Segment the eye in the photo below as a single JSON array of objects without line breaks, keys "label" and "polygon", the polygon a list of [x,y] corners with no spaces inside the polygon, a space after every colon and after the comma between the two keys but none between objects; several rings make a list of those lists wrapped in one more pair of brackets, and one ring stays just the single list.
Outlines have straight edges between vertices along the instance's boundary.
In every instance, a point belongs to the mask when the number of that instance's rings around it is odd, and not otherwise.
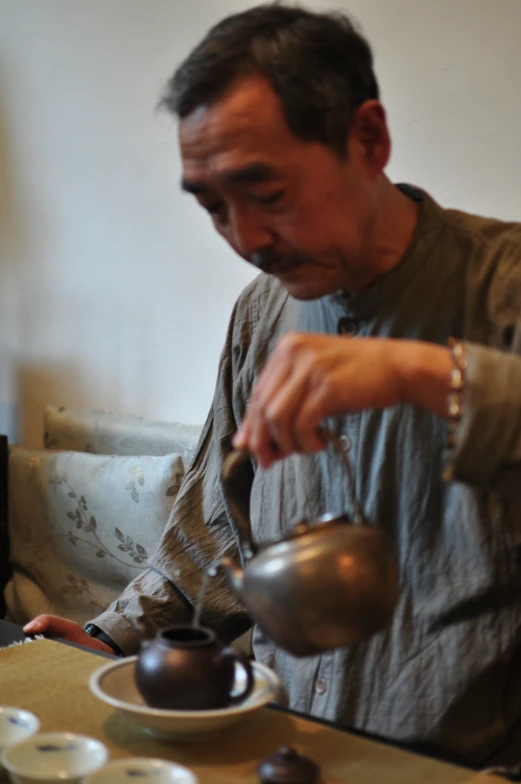
[{"label": "eye", "polygon": [[225,206],[223,202],[215,202],[208,204],[203,204],[204,209],[210,214],[213,219],[217,220],[221,220],[224,216],[225,210]]},{"label": "eye", "polygon": [[270,194],[263,196],[253,196],[251,197],[254,202],[261,206],[274,206],[281,200],[285,193],[285,191],[281,189]]}]

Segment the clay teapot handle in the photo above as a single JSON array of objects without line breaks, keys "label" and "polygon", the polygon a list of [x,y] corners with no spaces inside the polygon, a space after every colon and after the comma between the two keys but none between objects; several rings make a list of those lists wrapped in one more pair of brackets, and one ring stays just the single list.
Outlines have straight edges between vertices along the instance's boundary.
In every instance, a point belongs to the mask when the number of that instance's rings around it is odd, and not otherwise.
[{"label": "clay teapot handle", "polygon": [[235,498],[239,495],[242,482],[240,469],[244,468],[251,458],[249,452],[245,450],[234,450],[228,455],[224,461],[221,476],[225,499],[229,507],[232,516],[238,526],[238,531],[241,543],[241,550],[246,558],[251,558],[256,553],[256,548],[251,538],[250,531],[250,522],[245,512]]},{"label": "clay teapot handle", "polygon": [[246,673],[246,682],[245,687],[240,694],[232,695],[229,696],[229,705],[233,705],[243,702],[251,693],[254,686],[254,676],[252,667],[250,661],[242,652],[238,651],[231,647],[226,647],[221,652],[221,659],[224,663],[225,660],[232,660],[232,664],[239,663]]}]

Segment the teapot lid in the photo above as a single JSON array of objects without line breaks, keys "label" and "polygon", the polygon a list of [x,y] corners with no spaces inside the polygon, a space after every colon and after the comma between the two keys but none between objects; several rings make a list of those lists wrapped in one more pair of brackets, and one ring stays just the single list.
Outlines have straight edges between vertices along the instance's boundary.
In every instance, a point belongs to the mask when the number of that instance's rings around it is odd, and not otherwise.
[{"label": "teapot lid", "polygon": [[336,526],[342,524],[351,523],[351,520],[347,514],[337,514],[327,513],[313,521],[304,518],[295,524],[291,532],[286,538],[291,538],[296,537],[302,534],[306,534],[313,533],[322,529]]},{"label": "teapot lid", "polygon": [[318,784],[320,770],[318,765],[307,757],[299,755],[294,747],[284,746],[279,748],[277,752],[260,763],[256,770],[262,784]]}]

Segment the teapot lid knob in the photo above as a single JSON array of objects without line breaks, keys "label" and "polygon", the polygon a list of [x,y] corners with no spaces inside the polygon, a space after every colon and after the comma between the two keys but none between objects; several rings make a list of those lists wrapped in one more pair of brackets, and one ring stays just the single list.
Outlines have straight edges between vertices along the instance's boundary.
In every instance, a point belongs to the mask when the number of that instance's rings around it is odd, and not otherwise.
[{"label": "teapot lid knob", "polygon": [[299,755],[294,747],[288,746],[279,747],[277,752],[260,763],[256,770],[262,784],[318,784],[320,768],[309,758]]}]

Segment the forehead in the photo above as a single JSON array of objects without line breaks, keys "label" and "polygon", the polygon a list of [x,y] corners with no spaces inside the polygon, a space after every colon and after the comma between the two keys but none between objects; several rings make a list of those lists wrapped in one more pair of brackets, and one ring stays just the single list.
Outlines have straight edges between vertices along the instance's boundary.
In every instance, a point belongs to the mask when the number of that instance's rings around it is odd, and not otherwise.
[{"label": "forehead", "polygon": [[224,95],[211,105],[199,107],[179,122],[179,138],[184,178],[190,180],[213,175],[218,176],[228,170],[247,165],[262,163],[275,168],[289,165],[298,159],[303,143],[293,135],[286,123],[279,99],[268,81],[261,77],[253,76],[238,80]]}]

